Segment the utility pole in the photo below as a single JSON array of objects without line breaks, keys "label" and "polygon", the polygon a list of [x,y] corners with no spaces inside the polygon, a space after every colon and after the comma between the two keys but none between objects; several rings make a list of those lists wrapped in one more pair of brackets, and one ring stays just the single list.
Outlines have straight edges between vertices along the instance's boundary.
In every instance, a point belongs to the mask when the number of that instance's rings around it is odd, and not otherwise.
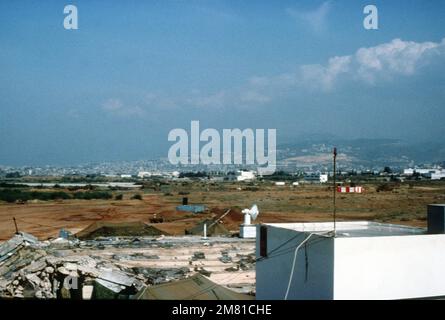
[{"label": "utility pole", "polygon": [[336,235],[336,194],[337,190],[336,183],[336,163],[337,149],[338,148],[334,147],[333,152],[333,211],[334,231],[334,238]]}]

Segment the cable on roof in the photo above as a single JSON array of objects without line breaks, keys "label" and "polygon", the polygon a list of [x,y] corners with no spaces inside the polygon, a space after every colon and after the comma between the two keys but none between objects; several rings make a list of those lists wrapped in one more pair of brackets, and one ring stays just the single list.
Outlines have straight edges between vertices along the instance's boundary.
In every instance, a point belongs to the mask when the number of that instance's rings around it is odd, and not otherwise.
[{"label": "cable on roof", "polygon": [[314,235],[314,233],[310,233],[296,248],[294,254],[294,256],[291,271],[287,288],[285,295],[284,300],[287,300],[289,292],[293,277],[296,261],[297,255],[300,248]]}]

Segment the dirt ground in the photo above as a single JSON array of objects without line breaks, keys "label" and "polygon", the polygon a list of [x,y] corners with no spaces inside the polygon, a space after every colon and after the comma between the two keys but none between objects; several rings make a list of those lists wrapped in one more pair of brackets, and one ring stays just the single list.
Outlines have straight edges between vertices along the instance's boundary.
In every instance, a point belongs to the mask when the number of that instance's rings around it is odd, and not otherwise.
[{"label": "dirt ground", "polygon": [[[16,204],[0,203],[0,241],[9,239],[15,231],[13,217],[15,217],[20,231],[25,231],[44,239],[57,236],[61,227],[76,233],[95,221],[143,221],[148,223],[153,214],[164,217],[165,222],[156,224],[156,227],[173,235],[184,234],[184,230],[191,227],[204,218],[219,216],[227,209],[231,209],[230,214],[223,219],[223,223],[229,230],[236,231],[242,219],[241,210],[256,203],[261,211],[256,222],[285,222],[332,221],[332,189],[325,185],[301,185],[293,188],[289,186],[280,187],[270,184],[261,184],[251,187],[245,184],[220,185],[196,183],[180,188],[171,188],[169,192],[139,191],[143,196],[143,200],[129,200],[134,191],[124,192],[124,200],[85,200],[31,201],[25,204]],[[337,220],[368,220],[424,227],[426,223],[426,205],[433,203],[445,203],[445,183],[436,183],[431,185],[410,186],[404,183],[391,191],[377,192],[374,185],[365,185],[365,192],[361,194],[337,194]],[[175,207],[181,204],[182,196],[187,196],[190,204],[205,204],[210,210],[204,214],[195,214],[176,211]],[[182,195],[185,189],[189,194]]]}]

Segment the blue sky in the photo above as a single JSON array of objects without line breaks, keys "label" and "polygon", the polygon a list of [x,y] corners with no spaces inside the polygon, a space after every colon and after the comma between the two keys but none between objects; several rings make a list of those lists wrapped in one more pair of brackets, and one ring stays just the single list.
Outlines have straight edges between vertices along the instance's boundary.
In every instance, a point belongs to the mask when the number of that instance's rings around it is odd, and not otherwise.
[{"label": "blue sky", "polygon": [[[191,120],[200,120],[202,128],[276,128],[278,142],[320,133],[342,137],[395,138],[420,141],[434,140],[444,136],[445,96],[445,1],[373,1],[379,10],[379,30],[365,30],[362,25],[364,7],[369,1],[113,1],[91,1],[1,1],[0,7],[0,164],[9,165],[43,164],[71,164],[94,161],[143,159],[167,155],[169,131],[174,128],[189,128]],[[63,28],[63,6],[73,3],[79,10],[79,29],[68,31]]]}]

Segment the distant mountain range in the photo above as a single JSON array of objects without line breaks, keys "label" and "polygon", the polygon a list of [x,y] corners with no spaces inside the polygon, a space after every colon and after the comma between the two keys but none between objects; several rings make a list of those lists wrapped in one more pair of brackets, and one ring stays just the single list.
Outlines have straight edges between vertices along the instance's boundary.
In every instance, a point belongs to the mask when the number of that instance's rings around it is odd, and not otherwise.
[{"label": "distant mountain range", "polygon": [[405,167],[427,163],[432,164],[443,163],[445,159],[445,141],[418,143],[410,143],[405,141],[393,139],[343,139],[324,137],[317,137],[313,138],[306,138],[300,142],[295,142],[282,144],[277,147],[277,155],[279,163],[294,164],[298,167],[305,167],[311,165],[329,166],[332,161],[332,151],[334,146],[337,147],[339,162],[346,166],[357,167],[375,168],[384,166]]}]

